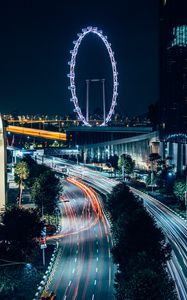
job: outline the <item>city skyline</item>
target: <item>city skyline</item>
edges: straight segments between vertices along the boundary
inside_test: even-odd
[[[66,76],[69,71],[68,61],[72,58],[69,52],[73,47],[73,42],[83,27],[91,25],[99,27],[107,36],[114,52],[119,74],[119,93],[116,110],[128,115],[145,113],[150,105],[158,100],[158,16],[157,5],[145,0],[141,4],[137,1],[135,10],[132,4],[119,2],[115,7],[104,2],[98,6],[96,1],[91,10],[83,3],[71,5],[71,9],[68,3],[62,4],[56,2],[50,7],[48,3],[36,5],[32,2],[25,4],[14,5],[12,1],[7,4],[1,4],[1,24],[3,29],[1,55],[1,63],[2,67],[0,75],[1,85],[0,97],[1,101],[1,112],[11,112],[16,110],[21,113],[67,113],[71,113],[74,107],[69,101],[71,96],[68,90],[69,81]],[[102,47],[102,43],[88,38],[80,49],[76,73],[81,82],[77,85],[80,92],[80,98],[84,98],[86,90],[83,85],[88,76],[108,76],[109,72],[107,52]],[[90,56],[93,47],[97,58],[91,62]],[[111,85],[109,81],[108,88],[108,98],[110,103]],[[98,59],[102,60],[104,66],[98,66]],[[66,16],[66,11],[70,12],[70,16]],[[115,16],[115,22],[111,21]],[[103,69],[107,70],[103,74]],[[103,104],[98,101],[98,105]],[[32,102],[32,106],[27,104]],[[91,99],[92,103],[96,100]]]
[[[105,1],[79,2],[37,0],[17,1],[9,0],[0,4],[0,29],[1,33],[0,64],[0,191],[0,293],[1,299],[12,300],[73,300],[166,300],[187,300],[187,295],[187,12],[187,0],[142,0],[109,2]]]

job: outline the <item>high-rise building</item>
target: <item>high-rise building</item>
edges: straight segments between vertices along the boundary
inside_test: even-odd
[[[162,0],[160,3],[160,106],[160,124],[163,132],[167,134],[172,133],[187,133],[187,0]]]
[[[5,139],[5,135],[2,118],[1,119],[1,114],[0,117],[0,214],[5,208],[7,195],[6,176],[6,154]]]

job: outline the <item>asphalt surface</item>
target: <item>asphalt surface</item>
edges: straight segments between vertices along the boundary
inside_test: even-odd
[[[132,192],[142,198],[144,202],[144,205],[148,211],[155,219],[158,225],[163,231],[167,239],[172,247],[172,257],[167,266],[170,274],[174,280],[179,299],[182,300],[187,300],[187,223],[166,206],[157,200],[150,196],[138,190],[131,188]],[[70,175],[78,177],[78,176],[87,182],[93,187],[103,193],[110,193],[115,185],[120,183],[113,179],[107,178],[97,171],[93,171],[83,167],[79,166],[75,166],[74,168],[70,167]]]
[[[106,299],[110,300],[114,299],[114,291],[113,287],[115,267],[112,261],[111,252],[112,243],[109,226],[110,226],[105,217],[103,210],[101,209],[99,197],[94,191],[77,181],[69,179],[71,181],[64,183],[64,191],[61,200],[60,208],[62,212],[62,217],[61,221],[62,231],[54,238],[60,242],[57,258],[46,286],[46,290],[55,291],[58,300],[71,300],[75,299],[80,300],[101,300]],[[48,242],[53,241],[53,237],[47,240]]]
[[[168,270],[170,274],[173,278],[175,282],[177,292],[180,300],[187,300],[187,223],[183,220],[170,209],[166,206],[157,200],[150,196],[133,188],[130,189],[134,192],[133,193],[141,197],[144,201],[144,205],[148,211],[155,219],[159,227],[161,227],[172,247],[172,257],[168,264]],[[87,183],[97,190],[105,194],[110,193],[113,187],[119,183],[119,182],[113,179],[108,178],[101,173],[96,171],[91,170],[80,165],[74,165],[60,159],[55,158],[55,163],[60,171],[61,166],[66,165],[68,168],[68,175],[72,177],[79,178]],[[51,161],[51,158],[48,159]]]

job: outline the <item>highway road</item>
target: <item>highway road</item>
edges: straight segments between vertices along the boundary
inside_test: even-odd
[[[133,188],[131,189],[134,193],[144,199],[144,204],[147,209],[155,218],[159,225],[162,229],[171,245],[173,250],[172,253],[172,260],[168,262],[168,268],[174,279],[176,283],[177,289],[181,299],[187,299],[187,227],[185,222],[180,218],[171,210],[166,206],[152,197]]]
[[[70,178],[64,184],[64,190],[61,199],[60,207],[62,214],[61,224],[62,228],[61,232],[54,238],[59,241],[59,248],[54,267],[49,278],[45,290],[55,291],[58,300],[101,300],[106,299],[110,300],[114,299],[113,293],[114,293],[113,287],[115,267],[112,261],[111,252],[112,243],[109,225],[102,209],[101,209],[99,197],[96,192],[79,181]],[[54,240],[53,236],[47,241]]]
[[[157,222],[159,227],[161,227],[172,247],[172,259],[168,263],[168,269],[175,282],[178,295],[180,300],[187,300],[187,223],[183,220],[171,210],[160,202],[152,197],[133,188],[131,188],[134,194],[135,194],[142,198],[145,206],[148,212],[152,214]],[[57,165],[66,164],[68,168],[69,177],[70,176],[78,177],[87,182],[93,187],[101,192],[105,194],[111,192],[113,187],[118,183],[116,180],[107,178],[100,172],[94,171],[79,165],[73,165],[70,163],[64,162],[63,164],[62,160],[55,159]]]

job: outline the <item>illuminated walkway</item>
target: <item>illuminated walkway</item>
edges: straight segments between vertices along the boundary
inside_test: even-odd
[[[9,125],[6,130],[15,134],[20,134],[24,135],[37,137],[49,139],[55,140],[59,140],[66,141],[66,135],[65,133],[55,132],[45,130],[35,129],[23,127]]]

